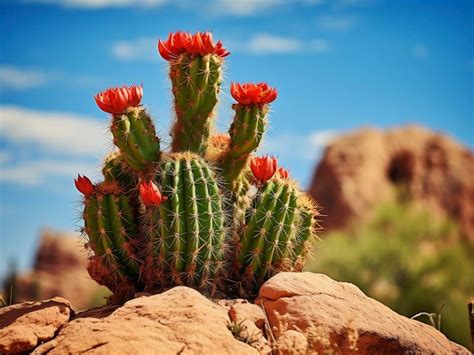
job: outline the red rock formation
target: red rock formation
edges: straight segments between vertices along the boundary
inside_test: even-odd
[[[21,301],[28,301],[51,298],[57,296],[64,297],[70,300],[73,306],[77,309],[82,309],[92,306],[94,296],[100,294],[100,286],[90,278],[85,267],[87,263],[87,253],[83,250],[83,246],[78,235],[74,233],[63,233],[46,230],[42,232],[32,271],[20,276],[16,282],[16,302]]]
[[[353,133],[341,136],[328,146],[315,172],[309,191],[322,207],[322,228],[327,229],[343,228],[350,225],[351,220],[369,216],[374,206],[380,202],[394,199],[397,194],[396,185],[402,185],[414,200],[423,202],[436,213],[450,217],[459,223],[469,242],[474,243],[474,153],[445,135],[432,132],[420,127],[410,126],[384,131],[367,128]]]

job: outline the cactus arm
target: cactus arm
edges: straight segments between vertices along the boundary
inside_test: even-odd
[[[172,148],[173,152],[186,151],[190,151],[198,154],[204,157],[207,147],[211,128],[213,112],[218,101],[218,95],[222,79],[221,58],[211,54],[203,56],[186,54],[181,56],[176,62],[171,62],[170,77],[172,82],[175,101],[176,121],[173,130],[173,137]]]
[[[156,136],[155,130],[152,121],[143,108],[140,107],[136,108],[129,108],[125,113],[113,115],[111,130],[114,137],[114,142],[123,154],[125,160],[131,168],[137,171],[141,171],[152,165],[155,161],[159,160],[160,154],[160,149],[159,140]]]
[[[245,106],[238,104],[234,104],[233,107],[236,112],[233,122],[229,131],[231,139],[230,150],[224,162],[224,173],[227,181],[235,186],[235,182],[240,178],[247,164],[248,159],[250,155],[259,145],[265,132],[266,120],[266,116],[268,112],[268,106],[258,106],[260,105]]]

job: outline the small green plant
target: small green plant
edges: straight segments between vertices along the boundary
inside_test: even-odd
[[[270,105],[277,97],[277,91],[264,83],[231,85],[231,95],[237,101],[233,106],[235,115],[228,134],[216,134],[213,129],[216,107],[221,89],[223,61],[229,54],[220,41],[215,44],[210,33],[191,34],[179,32],[158,43],[159,54],[168,62],[176,118],[171,131],[171,152],[162,151],[151,116],[141,104],[143,91],[141,86],[113,88],[100,93],[95,98],[98,106],[111,115],[111,133],[118,150],[108,155],[102,169],[104,181],[94,184],[86,177],[79,176],[75,185],[84,196],[84,233],[88,238],[87,247],[92,251],[88,271],[96,281],[112,290],[117,299],[126,299],[138,291],[157,292],[176,285],[186,285],[208,293],[254,295],[263,281],[280,271],[298,271],[302,269],[315,237],[317,211],[315,204],[297,185],[272,157],[253,157],[267,128]]]

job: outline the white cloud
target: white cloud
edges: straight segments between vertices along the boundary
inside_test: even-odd
[[[0,64],[0,90],[25,90],[39,87],[55,85],[74,87],[96,87],[104,82],[103,78],[94,76],[80,75],[73,75],[58,71],[41,70]]]
[[[60,160],[47,159],[43,160],[37,160],[24,162],[13,165],[0,167],[0,182],[5,182],[26,185],[36,185],[45,181],[48,177],[57,176],[67,177],[71,179],[77,176],[78,172],[90,176],[97,174],[97,166],[94,164],[84,162],[76,160]]]
[[[112,7],[154,7],[161,6],[169,2],[168,0],[25,0],[28,2],[40,3],[45,4],[52,4],[70,8],[94,9],[98,9]]]
[[[419,59],[426,59],[430,54],[429,48],[424,44],[420,43],[417,43],[419,44],[415,44],[411,49],[411,52],[414,58]]]
[[[204,6],[194,0],[23,0],[26,2],[45,4],[51,4],[69,8],[94,10],[108,8],[123,8],[127,7],[144,8],[150,8],[171,5],[183,10],[196,12],[201,11],[206,15],[251,16],[261,14],[277,8],[299,4],[309,6],[315,6],[326,2],[323,0],[208,0]]]
[[[295,53],[307,52],[314,53],[323,53],[329,51],[329,45],[327,41],[323,39],[304,40],[293,37],[287,37],[270,34],[261,33],[255,35],[246,41],[234,41],[236,40],[225,41],[230,44],[227,47],[230,51],[241,52],[253,54],[262,54]]]
[[[11,160],[11,153],[6,151],[0,151],[0,165],[5,163]]]
[[[159,57],[157,50],[157,44],[158,38],[144,37],[129,41],[119,41],[113,44],[111,49],[113,56],[121,60],[132,61],[140,60],[138,61],[153,61],[158,59]]]
[[[109,145],[106,137],[104,127],[108,124],[105,120],[101,122],[90,117],[67,113],[43,111],[36,111],[14,106],[0,106],[0,138],[4,139],[18,145],[28,145],[40,150],[59,154],[79,156],[100,156],[106,152]]]
[[[290,3],[293,1],[281,0],[215,0],[211,6],[207,7],[213,14],[225,15],[242,16],[247,16],[256,14],[276,7]]]
[[[323,148],[330,144],[338,135],[338,133],[334,131],[330,130],[323,130],[321,131],[316,131],[312,132],[309,136],[309,139],[313,147],[316,147]]]
[[[289,133],[281,135],[267,135],[264,140],[262,148],[262,153],[275,155],[283,159],[292,160],[304,160],[314,162],[323,149],[339,134],[337,132],[329,130],[323,130],[321,131],[314,131],[307,134],[301,134]]]
[[[319,27],[325,30],[332,31],[346,31],[351,29],[355,27],[361,20],[355,16],[345,15],[322,15],[317,18],[317,23]]]
[[[48,81],[48,76],[44,72],[36,70],[30,69],[21,69],[11,66],[4,65],[0,67],[0,88],[23,89],[27,89],[31,88],[45,85]]]

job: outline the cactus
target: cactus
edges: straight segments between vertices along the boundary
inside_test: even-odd
[[[143,90],[140,86],[113,88],[97,94],[95,100],[102,110],[112,114],[111,129],[115,145],[120,149],[107,157],[102,171],[106,181],[93,185],[88,178],[79,176],[75,185],[84,196],[84,231],[89,240],[88,245],[92,252],[88,269],[92,277],[112,290],[116,299],[126,299],[135,291],[157,292],[176,285],[188,285],[209,294],[254,296],[262,282],[281,270],[301,271],[315,238],[317,209],[314,202],[303,192],[273,157],[258,157],[252,156],[263,139],[271,103],[277,98],[277,91],[264,83],[231,84],[231,95],[237,101],[233,106],[235,114],[228,134],[213,134],[213,120],[221,83],[224,58],[229,54],[219,41],[215,44],[209,32],[192,34],[179,32],[158,43],[159,53],[169,64],[176,118],[172,130],[171,152],[162,152],[152,120],[141,105]]]

